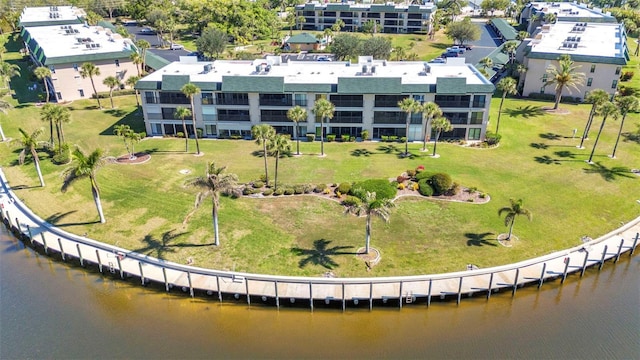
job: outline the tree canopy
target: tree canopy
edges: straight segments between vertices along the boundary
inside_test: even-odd
[[[206,27],[201,36],[197,39],[195,43],[198,50],[204,54],[209,57],[213,57],[218,58],[225,49],[228,42],[228,35],[224,32],[218,29],[210,27]]]
[[[466,42],[478,40],[480,37],[480,31],[479,27],[475,24],[471,22],[470,18],[465,18],[464,20],[450,23],[445,30],[445,34],[450,38],[454,40],[454,43],[464,44]]]

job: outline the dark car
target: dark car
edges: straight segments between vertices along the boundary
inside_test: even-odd
[[[447,51],[449,52],[444,52],[442,55],[443,58],[454,57],[458,57],[460,56],[459,52],[455,51]]]

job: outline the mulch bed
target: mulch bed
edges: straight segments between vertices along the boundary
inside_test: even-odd
[[[120,156],[115,159],[115,162],[119,164],[139,164],[144,163],[150,160],[151,156],[150,154],[144,153],[135,153],[133,158],[132,158],[127,154]]]

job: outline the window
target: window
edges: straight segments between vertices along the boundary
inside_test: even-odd
[[[214,93],[205,92],[201,93],[201,104],[204,105],[214,105],[214,101],[213,94]]]
[[[292,121],[288,119],[287,114],[287,110],[261,110],[261,122],[290,122]]]
[[[176,109],[174,108],[162,108],[162,119],[169,120],[177,119],[176,118],[175,113]],[[188,117],[184,119],[191,119],[191,117]]]
[[[542,82],[545,83],[547,82],[548,77],[546,76],[549,76],[545,73],[542,77]]]
[[[168,92],[164,91],[159,93],[159,101],[160,103],[169,104],[190,104],[190,100],[189,99],[184,93],[180,92]]]
[[[484,112],[473,112],[471,113],[470,124],[482,124]]]
[[[328,122],[333,123],[362,123],[363,116],[361,111],[336,111],[333,118]]]
[[[425,99],[425,96],[423,95],[413,95],[413,99],[421,103],[424,103]]]
[[[83,89],[78,89],[80,97],[84,97],[85,96],[84,91]]]
[[[205,124],[205,134],[208,135],[217,135],[217,132],[216,125]]]
[[[249,110],[225,109],[218,109],[218,121],[250,121],[250,115]]]
[[[306,94],[295,94],[294,97],[294,105],[300,106],[304,107],[307,106],[307,98]]]
[[[401,111],[374,111],[374,124],[406,124],[406,114]]]
[[[363,107],[363,95],[330,95],[330,101],[337,107]]]
[[[216,93],[216,103],[219,105],[249,105],[248,95],[247,93]]]
[[[61,100],[62,99],[62,95],[61,92],[56,92],[56,94],[57,100]]]
[[[397,107],[398,102],[402,101],[402,100],[408,96],[405,95],[376,95],[375,98],[375,107]]]
[[[468,132],[468,140],[478,140],[480,139],[481,129],[479,128],[470,128]]]
[[[116,67],[120,67],[120,63],[118,59],[115,59],[115,63]]]
[[[466,112],[444,112],[443,115],[445,117],[452,123],[450,124],[467,124],[468,120],[468,113]]]
[[[592,84],[593,78],[588,78],[587,81],[587,85],[588,87],[592,86]]]
[[[596,68],[596,65],[591,65],[590,72],[590,73],[594,73]]]
[[[616,89],[617,88],[618,80],[613,80],[611,88],[614,89]]]
[[[486,95],[475,95],[473,101],[473,105],[471,105],[475,108],[481,108],[485,107],[486,101]]]
[[[620,67],[616,67],[615,74],[615,75],[619,75],[621,71],[622,68]]]
[[[162,128],[161,124],[157,123],[153,123],[152,125],[151,123],[152,134],[154,135],[158,135],[162,134]]]
[[[73,67],[76,72],[79,71],[78,65],[79,64],[75,63],[74,62]]]
[[[145,91],[144,94],[145,98],[145,102],[148,104],[153,104],[157,103],[155,95],[155,93],[150,91]]]
[[[544,86],[540,88],[540,94],[544,94],[545,92],[545,87]]]
[[[260,106],[292,106],[292,94],[260,94],[259,96]]]
[[[435,103],[442,107],[459,107],[468,108],[470,104],[471,96],[469,95],[435,95]]]

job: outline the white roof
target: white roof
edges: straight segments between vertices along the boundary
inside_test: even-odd
[[[123,39],[119,34],[112,34],[111,30],[96,26],[91,26],[76,24],[70,25],[62,25],[31,27],[26,28],[32,39],[36,41],[48,59],[59,57],[68,57],[88,54],[111,53],[131,50],[133,45],[131,39]]]
[[[608,13],[603,13],[601,8],[594,8],[590,9],[584,4],[580,4],[568,2],[532,2],[530,6],[546,14],[549,13],[555,13],[558,17],[593,18],[614,18]]]
[[[622,57],[624,47],[622,44],[624,40],[622,34],[622,25],[610,23],[588,23],[558,22],[558,23],[544,25],[540,31],[531,42],[532,47],[530,52],[536,52],[607,57]],[[564,46],[571,44],[571,47]],[[572,46],[577,43],[577,47]]]
[[[86,15],[85,11],[74,6],[47,6],[45,7],[27,7],[23,9],[20,18],[20,23],[46,22],[51,21],[76,20],[80,17],[85,17]],[[52,14],[57,14],[55,18]]]
[[[231,61],[195,62],[189,58],[182,62],[174,62],[161,69],[150,74],[143,79],[147,81],[162,81],[163,74],[178,75],[189,75],[192,82],[222,82],[222,76],[257,76],[256,66],[263,66],[259,76],[272,77],[283,77],[285,83],[320,84],[337,83],[339,78],[369,77],[376,78],[401,78],[401,84],[436,84],[436,79],[444,77],[466,78],[466,84],[491,84],[478,73],[473,66],[464,63],[464,58],[457,59],[449,58],[446,64],[429,63],[430,73],[425,75],[425,62],[412,62],[408,61],[392,62],[376,60],[370,63],[351,64],[346,62],[310,62],[298,61],[279,64],[273,62],[268,72],[263,71],[270,59],[260,59],[252,61]],[[211,70],[207,72],[203,71],[205,65],[211,65]],[[367,75],[362,74],[365,64],[367,68]],[[373,65],[375,70],[371,71]]]

